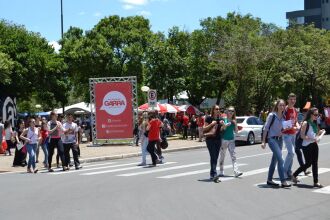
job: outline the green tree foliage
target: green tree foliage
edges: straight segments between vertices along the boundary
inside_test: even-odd
[[[89,99],[88,80],[95,77],[114,77],[137,76],[139,85],[144,81],[144,67],[146,51],[151,35],[150,26],[148,20],[140,16],[122,18],[118,16],[111,16],[101,19],[98,24],[91,30],[84,33],[80,28],[71,27],[64,37],[61,55],[68,64],[68,73],[73,84],[74,90],[77,95],[83,95],[86,101]]]
[[[0,80],[0,88],[1,94],[12,95],[18,97],[18,103],[23,100],[28,100],[35,99],[46,109],[59,105],[58,102],[66,102],[66,97],[63,93],[65,86],[63,75],[65,64],[61,58],[54,52],[54,49],[49,46],[47,41],[38,34],[29,32],[23,27],[3,21],[0,21],[0,71],[5,80]],[[30,109],[23,109],[20,111],[27,111]]]

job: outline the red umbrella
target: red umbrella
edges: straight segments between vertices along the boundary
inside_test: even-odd
[[[166,112],[161,112],[164,113],[176,113],[180,111],[178,106],[177,106],[170,104],[166,103],[164,104],[160,104],[166,108]]]
[[[144,104],[140,106],[139,106],[138,110],[143,111],[151,111],[153,110],[161,112],[166,112],[166,107],[158,103],[157,102],[157,106],[153,109],[150,107],[149,107],[148,103],[146,103]]]
[[[201,113],[201,111],[195,107],[191,105],[183,105],[179,107],[179,110],[188,113],[186,114],[200,115]]]

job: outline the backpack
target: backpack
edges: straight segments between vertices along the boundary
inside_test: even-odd
[[[269,130],[273,124],[275,120],[275,116],[273,113],[272,118],[272,119],[268,129]],[[265,125],[262,127],[261,138],[262,140],[263,138],[263,136]],[[265,143],[268,143],[268,131],[266,135]]]
[[[303,147],[302,145],[303,141],[303,138],[302,140],[300,133],[301,135],[301,127],[297,133],[295,143],[295,147],[299,149]],[[309,129],[309,123],[307,123],[306,131],[305,132],[305,136],[306,136]]]

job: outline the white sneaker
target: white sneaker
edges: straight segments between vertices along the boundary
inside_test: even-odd
[[[224,177],[224,171],[220,171],[219,176],[220,177]]]
[[[243,175],[243,173],[239,171],[235,171],[237,172],[234,172],[236,178],[242,175]]]

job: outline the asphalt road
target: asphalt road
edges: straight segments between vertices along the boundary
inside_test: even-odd
[[[207,180],[209,176],[209,157],[206,149],[202,149],[165,154],[166,163],[154,168],[145,168],[135,166],[140,162],[140,158],[133,158],[97,163],[85,164],[82,170],[76,171],[48,173],[42,171],[37,174],[14,173],[8,174],[0,174],[0,216],[0,220],[19,219],[35,220],[42,219],[91,219],[95,220],[112,219],[155,219],[159,220],[210,219],[330,219],[330,136],[328,135],[320,142],[319,175],[320,182],[325,186],[321,191],[311,187],[313,181],[311,176],[306,177],[302,176],[301,183],[289,189],[275,188],[270,188],[265,185],[271,156],[269,148],[262,150],[259,145],[237,147],[237,154],[240,168],[244,173],[241,178],[233,178],[230,158],[227,152],[225,174],[229,176],[222,178],[222,183],[214,183]],[[298,167],[295,157],[294,169]],[[277,170],[273,176],[277,178]]]

